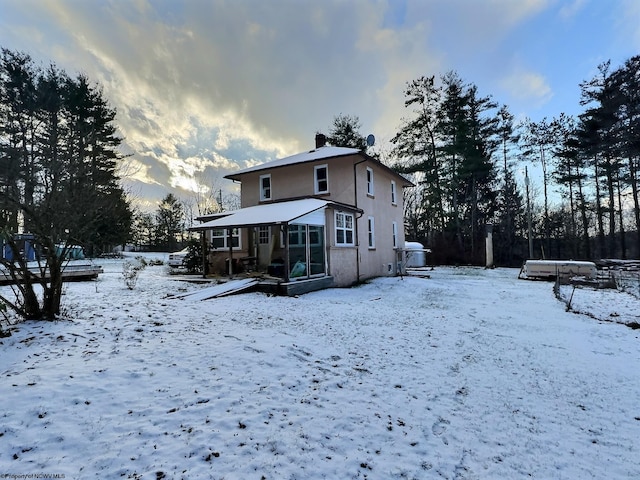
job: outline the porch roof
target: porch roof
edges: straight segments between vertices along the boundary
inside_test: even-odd
[[[205,230],[217,228],[233,228],[263,226],[269,225],[290,223],[303,216],[320,209],[325,208],[329,205],[335,205],[347,209],[354,210],[354,208],[340,205],[334,202],[312,198],[302,199],[259,205],[244,208],[230,212],[226,216],[212,220],[190,228],[189,230],[194,231]]]

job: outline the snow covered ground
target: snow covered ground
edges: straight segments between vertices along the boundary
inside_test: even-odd
[[[105,273],[95,282],[67,284],[64,300],[64,321],[28,322],[13,326],[11,337],[0,340],[0,474],[58,474],[66,478],[361,479],[621,479],[640,478],[640,332],[619,324],[640,320],[638,300],[620,293],[580,289],[573,293],[572,309],[588,309],[589,316],[570,312],[554,296],[551,283],[517,280],[518,269],[438,268],[430,272],[431,278],[382,278],[352,289],[332,289],[290,298],[251,293],[205,301],[173,299],[168,295],[204,288],[169,277],[165,266],[147,266],[133,291],[124,286],[121,260],[104,260]]]

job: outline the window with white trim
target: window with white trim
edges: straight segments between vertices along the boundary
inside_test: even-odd
[[[328,165],[319,165],[314,168],[314,188],[315,194],[321,194],[329,192],[328,181]]]
[[[374,217],[369,216],[368,219],[367,223],[368,227],[368,247],[371,249],[375,248],[375,226]]]
[[[397,249],[398,243],[397,239],[398,235],[397,223],[395,221],[393,222],[392,223],[392,239],[393,247]]]
[[[271,191],[271,174],[260,175],[260,201],[271,200],[272,196]]]
[[[260,226],[258,232],[258,243],[261,244],[269,244],[270,236],[270,227],[268,226]]]
[[[393,179],[391,182],[391,202],[394,206],[395,205],[397,204],[396,193],[396,183]]]
[[[374,173],[372,168],[368,167],[367,167],[366,171],[367,191],[367,195],[373,196],[374,194]]]
[[[227,229],[213,229],[211,233],[211,248],[215,250],[229,249],[229,237]],[[239,229],[235,228],[231,232],[231,245],[233,249],[240,249],[240,238]]]
[[[349,213],[339,211],[335,213],[335,242],[337,246],[350,246],[354,245],[354,215]]]

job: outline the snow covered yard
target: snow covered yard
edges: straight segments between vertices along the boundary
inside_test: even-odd
[[[0,474],[65,474],[65,478],[368,479],[519,479],[617,479],[640,478],[640,330],[570,312],[554,296],[551,283],[517,280],[517,269],[436,268],[429,278],[382,278],[356,288],[326,290],[291,299],[252,293],[201,302],[167,298],[169,294],[203,288],[171,279],[163,266],[146,267],[133,291],[124,287],[121,260],[102,261],[105,271],[96,282],[68,284],[65,299],[65,321],[20,323],[0,345],[0,395],[4,403],[0,424]],[[606,317],[613,300],[599,296],[598,290],[576,292],[574,306],[588,304],[592,313]],[[639,315],[638,303],[615,303],[617,317]]]
[[[584,286],[580,287],[575,287],[571,285],[562,285],[560,288],[560,297],[568,306],[569,310],[590,316],[595,319],[603,321],[619,323],[632,326],[632,328],[638,328],[640,321],[640,301],[638,297],[626,292],[613,289],[594,290],[593,287]]]

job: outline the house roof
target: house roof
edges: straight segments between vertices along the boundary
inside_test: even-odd
[[[239,181],[241,176],[247,173],[257,172],[303,163],[332,158],[342,157],[352,155],[360,155],[365,161],[368,160],[395,176],[402,181],[402,185],[407,187],[416,186],[410,181],[378,160],[355,148],[328,146],[323,146],[312,150],[251,167],[227,175],[223,178]]]
[[[358,210],[338,203],[314,198],[305,198],[302,199],[265,204],[243,208],[235,211],[227,212],[226,216],[209,221],[189,229],[193,231],[220,228],[233,228],[290,223],[303,216],[315,211],[327,207],[329,204],[352,210]]]
[[[302,163],[331,158],[357,154],[361,152],[359,149],[353,148],[329,146],[323,146],[307,152],[300,153],[287,157],[251,167],[226,175],[224,178],[235,180],[239,180],[239,177],[244,174],[254,172],[286,166]]]

